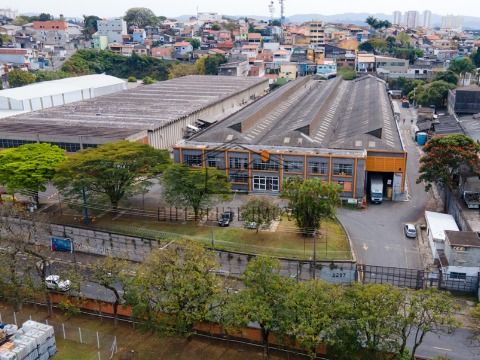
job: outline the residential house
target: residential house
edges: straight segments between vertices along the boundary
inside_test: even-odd
[[[220,65],[218,69],[218,75],[229,76],[243,77],[247,77],[249,74],[250,67],[249,62],[245,60],[245,61],[228,62],[228,63]]]
[[[337,74],[337,65],[336,61],[332,60],[324,60],[321,64],[317,64],[316,71],[317,74],[322,76],[327,77],[333,76]]]
[[[135,53],[136,55],[143,56],[147,56],[149,55],[149,51],[147,47],[145,45],[141,44],[134,44],[133,46],[132,53]]]
[[[162,59],[171,60],[173,59],[174,49],[172,46],[166,46],[162,47],[155,47],[151,49],[151,56],[154,57]]]
[[[99,35],[98,33],[94,33],[92,37],[91,46],[92,48],[100,50],[103,50],[107,49],[109,42],[109,41],[108,37],[104,35]]]
[[[447,231],[445,233],[445,247],[443,251],[444,256],[442,256],[440,261],[443,274],[448,276],[449,279],[465,280],[469,276],[478,276],[480,271],[480,240],[479,233],[471,231]]]
[[[296,80],[296,79],[298,75],[298,65],[296,64],[282,64],[280,67],[280,72],[279,77],[282,78],[289,80]]]
[[[22,28],[23,27],[10,24],[8,24],[0,26],[0,34],[4,34],[12,37],[16,35],[16,33],[22,29]]]
[[[141,44],[144,44],[146,37],[146,33],[144,29],[134,29],[133,31],[132,38],[133,42]]]
[[[111,19],[97,20],[97,27],[98,29],[97,34],[103,36],[108,36],[108,43],[112,43],[123,44],[123,36],[127,34],[127,25],[123,18],[115,18]]]
[[[16,66],[22,65],[29,66],[35,60],[36,56],[36,51],[30,49],[6,48],[0,48],[0,64],[12,64]]]
[[[312,47],[325,47],[325,36],[324,25],[322,21],[312,21],[305,24],[306,29],[305,34],[307,39],[307,43]]]
[[[245,56],[247,56],[247,58],[256,58],[259,51],[259,46],[257,45],[251,44],[253,45],[243,45],[241,49],[241,54]]]
[[[358,53],[357,56],[356,71],[359,72],[375,72],[376,68],[375,67],[376,62],[375,59],[375,55],[371,54],[362,54]]]
[[[182,60],[191,58],[193,51],[193,47],[190,42],[183,41],[182,42],[178,42],[174,44],[174,48],[175,52],[174,56],[176,59],[180,59]]]
[[[252,44],[256,44],[260,45],[262,41],[262,35],[259,33],[248,33],[248,38],[247,36],[248,43],[252,45]]]
[[[35,31],[35,38],[42,46],[49,45],[56,47],[60,47],[65,48],[67,44],[70,40],[68,29],[68,22],[59,20],[57,21],[51,20],[53,21],[33,21],[33,28]]]
[[[273,52],[273,61],[276,63],[289,63],[291,58],[291,52],[286,50],[281,49]]]
[[[409,67],[409,61],[404,59],[400,59],[392,57],[381,56],[375,55],[375,68],[377,72],[389,73],[402,73],[402,74],[406,73]]]

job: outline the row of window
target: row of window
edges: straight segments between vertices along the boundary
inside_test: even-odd
[[[8,139],[0,139],[0,149],[2,148],[6,149],[7,148],[12,148],[27,144],[37,143],[37,141],[22,140]],[[58,146],[68,152],[76,152],[81,150],[81,145],[78,143],[55,142],[54,142],[48,142],[49,144]],[[84,144],[83,147],[84,149],[99,146],[95,144]]]
[[[253,191],[266,191],[279,192],[279,178],[271,176],[253,176]],[[345,181],[339,181],[337,182],[342,188],[342,192],[353,192],[353,183]]]
[[[325,161],[309,161],[308,166],[311,174],[325,175],[328,174],[329,163]],[[264,162],[258,159],[253,161],[252,166],[252,170],[269,171],[279,171],[279,164],[275,161]],[[353,164],[333,164],[333,175],[338,176],[353,176]],[[231,157],[229,159],[229,168],[237,170],[247,170],[249,166],[247,158]],[[303,173],[304,162],[300,161],[284,161],[283,166],[284,171],[294,173]],[[203,166],[202,155],[195,155],[185,154],[183,160],[186,165],[195,167],[199,167]],[[208,167],[218,167],[221,161],[220,159],[212,155],[207,157],[207,163]]]

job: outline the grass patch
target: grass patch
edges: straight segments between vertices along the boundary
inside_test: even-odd
[[[67,340],[60,339],[59,336],[56,336],[57,352],[56,358],[66,360],[87,360],[98,359],[97,351],[94,347],[76,342]]]
[[[206,225],[198,225],[192,222],[167,223],[139,217],[121,217],[114,220],[107,215],[97,220],[93,227],[114,232],[166,241],[183,238],[201,242],[208,246],[223,250],[253,254],[269,255],[273,256],[300,259],[304,260],[313,258],[314,239],[302,236],[298,231],[293,220],[289,221],[286,217],[281,220],[275,232],[250,230],[237,227],[220,228],[213,223]],[[316,256],[318,260],[351,260],[351,253],[348,238],[340,224],[335,220],[322,221],[321,235],[316,242]]]

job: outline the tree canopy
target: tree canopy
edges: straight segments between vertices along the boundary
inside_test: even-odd
[[[153,250],[138,267],[135,275],[126,286],[126,296],[133,309],[134,315],[145,321],[147,327],[160,333],[189,335],[195,322],[205,319],[221,290],[219,280],[214,271],[219,267],[214,253],[208,251],[199,244],[192,242],[177,242],[168,248]]]
[[[247,223],[253,224],[257,232],[258,232],[261,227],[269,227],[271,223],[274,219],[276,215],[278,208],[269,198],[265,197],[251,197],[248,201],[242,208],[241,213],[242,220]]]
[[[98,28],[97,21],[102,19],[100,17],[93,15],[83,15],[84,23],[84,25],[83,34],[86,39],[91,39],[93,34],[95,34],[98,30]]]
[[[430,190],[433,184],[438,184],[441,188],[453,190],[456,187],[460,170],[464,168],[478,174],[480,169],[478,156],[480,151],[480,145],[476,143],[473,139],[461,134],[456,134],[442,137],[435,137],[428,141],[424,148],[425,155],[420,160],[420,175],[416,183],[424,182],[426,191]],[[446,200],[444,205],[446,206]]]
[[[437,80],[432,82],[416,87],[415,94],[412,94],[415,101],[419,104],[423,106],[427,106],[434,105],[437,107],[445,107],[447,99],[449,90],[453,89],[456,87],[454,84],[441,80]]]
[[[221,171],[214,168],[190,168],[182,164],[174,164],[167,169],[163,175],[162,180],[165,192],[165,196],[168,202],[176,205],[192,207],[195,214],[195,220],[197,220],[201,207],[208,205],[213,199],[217,198],[225,200],[231,197],[231,186],[224,171]]]
[[[154,26],[159,24],[159,20],[152,10],[147,8],[141,7],[135,7],[127,10],[126,15],[125,13],[124,19],[129,27],[134,26],[139,28],[143,28],[147,26]]]
[[[472,62],[476,68],[480,68],[480,48],[476,48],[478,49],[472,54]]]
[[[114,143],[109,143],[98,147],[84,150],[72,155],[63,163],[59,167],[53,183],[69,197],[79,197],[83,190],[93,195],[103,195],[107,196],[113,209],[117,208],[119,203],[125,196],[134,191],[135,187],[160,173],[170,162],[168,152],[164,150],[157,150],[149,146],[135,142],[122,141]]]
[[[282,326],[285,322],[281,320],[288,315],[285,306],[287,296],[293,289],[294,282],[291,279],[282,277],[279,273],[280,267],[280,262],[276,259],[260,256],[250,261],[245,272],[242,277],[245,287],[237,294],[228,299],[222,311],[222,322],[228,328],[236,328],[245,326],[252,322],[256,322],[260,326],[262,339],[262,343],[264,347],[264,359],[268,359],[269,355],[269,335],[274,329],[277,335],[286,334]]]
[[[319,179],[310,179],[306,180],[295,177],[287,179],[284,185],[284,189],[280,197],[288,200],[289,206],[293,211],[293,215],[299,228],[304,235],[313,235],[319,229],[322,218],[332,218],[335,214],[336,208],[340,201],[341,189],[339,185],[331,183],[325,183]]]
[[[381,20],[376,18],[372,16],[369,16],[365,21],[370,27],[376,30],[382,29],[383,28],[387,28],[391,27],[392,24],[387,20]]]
[[[0,184],[4,185],[10,192],[25,191],[31,195],[37,205],[39,204],[38,192],[46,190],[46,185],[54,177],[57,166],[65,160],[65,151],[59,147],[44,143],[39,144],[35,143],[33,144],[26,144],[16,148],[7,149],[0,152]]]
[[[475,70],[475,66],[473,64],[471,59],[466,57],[458,59],[456,59],[452,60],[449,66],[448,70],[449,70],[459,75],[462,75],[469,72],[473,72]]]
[[[216,54],[218,55],[211,55],[198,59],[196,63],[198,73],[202,75],[218,75],[218,67],[222,64],[226,63],[227,59],[222,55]]]
[[[437,73],[435,77],[435,81],[444,81],[448,83],[452,84],[456,86],[457,85],[459,80],[459,76],[454,72],[450,70],[446,71],[444,71]]]
[[[35,82],[36,80],[35,76],[32,73],[18,69],[14,69],[14,70],[8,72],[7,75],[7,80],[10,87],[13,88],[19,87],[30,84]]]

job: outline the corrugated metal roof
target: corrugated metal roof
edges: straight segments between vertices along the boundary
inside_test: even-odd
[[[434,239],[439,240],[445,240],[445,230],[455,231],[459,231],[458,225],[452,215],[440,213],[435,212],[425,211],[425,216],[426,220],[431,232]]]

